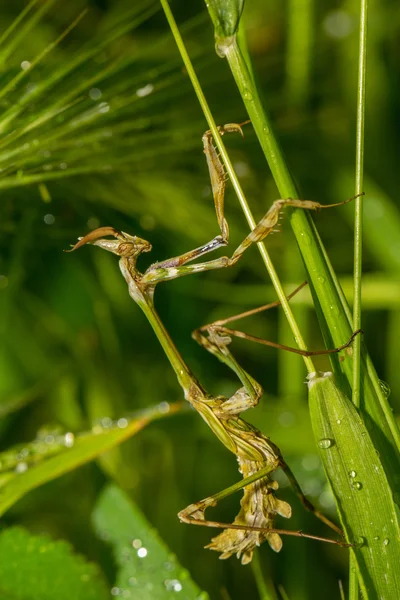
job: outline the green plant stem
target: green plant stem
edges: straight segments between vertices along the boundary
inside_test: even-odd
[[[355,194],[360,194],[363,190],[364,149],[366,81],[366,54],[367,32],[367,0],[361,0],[359,49],[359,57],[357,99],[356,151],[355,178]],[[357,197],[355,203],[354,248],[354,281],[353,326],[357,329],[361,328],[362,292],[362,244],[363,210],[362,197]],[[355,406],[359,408],[361,403],[361,340],[357,339],[353,347],[353,373],[352,400]],[[349,570],[349,600],[359,600],[359,589],[358,574],[354,564],[355,558],[351,551]]]
[[[270,586],[268,586],[264,576],[259,555],[259,551],[257,549],[254,553],[251,565],[252,570],[258,590],[260,600],[277,600],[277,597],[274,591],[271,591]]]
[[[287,47],[286,56],[286,91],[287,97],[292,105],[300,108],[305,106],[309,95],[311,67],[312,63],[315,26],[313,21],[314,11],[314,0],[290,0],[287,11],[288,19]]]
[[[183,41],[167,0],[160,0],[167,19],[179,51],[210,129],[224,164],[250,228],[253,230],[256,224],[223,142],[195,72]],[[307,348],[285,295],[281,284],[273,264],[263,243],[259,243],[258,247],[264,263],[270,276],[275,289],[290,326],[296,342],[300,349],[306,350]],[[308,373],[316,370],[310,357],[303,357]]]
[[[353,327],[347,303],[314,224],[310,216],[300,209],[288,209],[292,228],[301,252],[314,298],[321,308],[317,313],[323,318],[320,324],[325,336],[334,346],[338,346],[350,337]],[[226,45],[222,45],[220,40],[217,53],[226,57],[264,153],[279,191],[281,198],[298,198],[299,194],[283,155],[282,151],[275,136],[246,61],[237,42],[236,37],[233,36],[226,40]],[[396,458],[389,468],[393,473],[393,468],[398,469],[400,442],[400,432],[386,399],[379,386],[379,379],[365,349],[362,347],[361,364],[364,408],[385,435],[393,447]],[[352,385],[352,359],[348,357],[342,364],[343,371],[350,386]],[[381,446],[382,437],[378,436],[376,440],[378,451],[387,455],[388,449]]]
[[[363,190],[364,137],[365,121],[366,72],[367,15],[367,0],[361,0],[359,51],[359,67],[358,74],[357,107],[356,148],[355,187],[355,193],[360,194]],[[354,258],[354,293],[353,316],[353,325],[356,329],[361,328],[361,301],[362,265],[362,222],[363,210],[362,197],[357,197],[355,204]],[[361,388],[360,374],[361,370],[361,340],[357,340],[353,347],[353,390],[352,401],[358,407],[360,406]]]

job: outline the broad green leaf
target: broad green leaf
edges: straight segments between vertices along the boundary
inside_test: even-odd
[[[21,448],[19,447],[16,453],[17,462],[15,470],[0,474],[0,515],[31,490],[68,472],[94,459],[100,455],[126,440],[139,431],[153,420],[165,416],[165,408],[156,408],[141,413],[141,415],[128,421],[127,419],[120,419],[113,427],[111,422],[105,427],[100,424],[91,432],[82,434],[76,438],[73,445],[67,443],[66,446],[57,448],[58,454],[49,458],[43,453],[42,461],[30,466],[28,459],[21,459]],[[181,408],[181,404],[177,403],[169,405],[169,414],[173,414]],[[7,460],[10,460],[10,451],[7,451]],[[50,444],[50,453],[53,453]]]
[[[74,554],[70,545],[63,541],[54,541],[46,536],[34,536],[22,528],[18,527],[12,527],[0,533],[0,600],[106,600],[109,596],[109,591],[103,575],[97,565],[87,562],[82,556]]]
[[[163,542],[132,501],[116,485],[110,485],[103,492],[95,508],[92,516],[94,525],[100,536],[112,545],[116,561],[119,568],[116,582],[112,592],[116,596],[136,598],[142,600],[166,600],[172,598],[178,598],[182,600],[207,600],[208,595],[201,592],[197,585],[192,581],[187,570],[182,568]]]
[[[310,376],[309,385],[310,411],[314,433],[322,461],[335,498],[340,518],[348,541],[356,545],[353,551],[358,569],[360,584],[365,598],[377,598],[388,599],[400,597],[400,531],[392,493],[379,457],[374,447],[367,429],[354,406],[335,384],[332,373],[325,373],[322,377]]]

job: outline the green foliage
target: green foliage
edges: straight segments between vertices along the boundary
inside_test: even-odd
[[[203,549],[211,532],[180,525],[175,515],[182,507],[239,479],[234,458],[218,444],[194,412],[154,422],[128,441],[123,429],[75,440],[76,446],[24,462],[24,452],[45,424],[47,431],[90,432],[93,424],[156,405],[163,415],[182,394],[144,318],[130,300],[114,258],[96,250],[72,257],[62,252],[90,229],[109,225],[150,240],[155,250],[139,264],[140,268],[203,244],[218,233],[200,139],[207,127],[158,2],[75,0],[69,3],[15,0],[1,8],[0,171],[0,432],[2,448],[15,466],[28,461],[28,470],[16,472],[10,465],[1,476],[5,527],[19,522],[32,532],[45,532],[55,539],[63,538],[99,564],[111,586],[116,579],[115,566],[103,541],[93,537],[89,519],[106,483],[114,481],[134,499],[197,583],[217,600],[269,597],[259,578],[261,572],[271,590],[279,584],[279,597],[298,600],[338,598],[338,579],[347,584],[347,550],[286,537],[279,556],[261,547],[256,585],[252,571]],[[345,199],[353,193],[358,0],[340,9],[308,0],[300,10],[298,1],[281,2],[247,1],[238,40],[254,81],[258,77],[260,98],[266,99],[275,133],[301,189],[298,195],[328,204]],[[400,332],[398,266],[398,171],[392,164],[400,140],[395,124],[400,66],[395,62],[399,7],[387,2],[374,6],[369,34],[366,149],[365,154],[364,337],[380,378],[389,382],[395,414],[399,411],[400,377],[397,357]],[[210,392],[230,395],[238,385],[227,370],[190,341],[190,332],[197,326],[277,299],[254,252],[233,270],[195,276],[160,286],[155,302],[181,353]],[[334,520],[333,502],[312,437],[307,407],[304,369],[300,358],[234,341],[232,351],[267,392],[250,417],[253,423],[278,444],[309,497]],[[217,124],[245,120],[243,104],[224,62],[215,55],[209,17],[202,1],[192,2],[175,1],[172,8]],[[279,194],[249,126],[243,139],[223,137],[255,215],[259,219]],[[315,222],[350,305],[352,301],[352,206],[316,214]],[[288,293],[306,277],[286,218],[281,233],[267,239],[268,252]],[[245,324],[251,334],[293,345],[293,337],[279,309]],[[309,348],[319,348],[322,344],[309,293],[305,291],[290,304]],[[293,518],[278,525],[326,536],[330,533],[302,510],[279,477],[281,497],[293,505]],[[241,241],[248,231],[228,186],[226,207],[233,243]],[[238,496],[210,510],[210,518],[230,519],[237,509]],[[380,460],[392,471],[391,433],[382,441]],[[241,4],[236,2],[230,27],[236,29]],[[316,369],[329,370],[326,358],[315,358]],[[371,437],[387,429],[371,424]],[[371,418],[384,421],[380,408]],[[337,343],[324,331],[331,347]]]
[[[66,600],[73,598],[77,600],[105,600],[110,597],[104,577],[96,565],[88,562],[81,556],[73,553],[71,546],[63,541],[54,541],[43,535],[35,537],[21,527],[12,527],[0,533],[0,599],[7,600]]]
[[[128,589],[129,594],[142,600],[162,600],[176,597],[177,592],[183,600],[207,600],[208,594],[200,594],[200,590],[190,578],[188,571],[183,569],[178,563],[175,555],[171,553],[138,509],[122,491],[115,484],[105,488],[99,498],[94,510],[92,519],[99,536],[112,546],[118,569],[117,577],[114,588],[114,595],[124,595]]]
[[[52,431],[33,442],[7,451],[0,455],[0,490],[0,515],[31,490],[90,461],[123,442],[139,431],[152,420],[163,416],[163,410],[155,409],[139,416],[128,419],[122,417],[114,423],[110,419],[106,419],[94,426],[92,431],[79,434],[75,441],[75,436],[71,433],[55,437]],[[169,406],[168,412],[175,413],[181,405]]]
[[[233,36],[237,31],[244,6],[244,0],[211,0],[206,3],[214,25],[216,38],[218,43],[219,38],[223,38]]]
[[[355,558],[361,588],[365,598],[397,597],[400,593],[400,584],[397,571],[391,567],[400,563],[400,532],[396,510],[391,489],[367,428],[354,406],[335,384],[331,373],[327,373],[323,376],[310,378],[309,387],[310,416],[321,459],[334,494],[340,519],[348,541],[356,546],[353,551]]]

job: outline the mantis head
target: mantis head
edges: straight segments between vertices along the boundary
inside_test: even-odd
[[[94,230],[80,239],[70,250],[65,251],[70,252],[74,251],[87,243],[96,245],[121,257],[128,258],[137,258],[143,252],[149,252],[152,248],[151,244],[147,241],[136,236],[132,236],[124,232],[119,232],[115,229],[111,227],[102,227]],[[103,236],[113,236],[116,240],[103,239]]]

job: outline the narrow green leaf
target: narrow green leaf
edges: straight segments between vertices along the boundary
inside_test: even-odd
[[[116,485],[110,485],[103,492],[94,510],[92,518],[95,526],[100,536],[112,545],[116,561],[119,568],[116,582],[112,592],[116,596],[140,598],[140,600],[162,600],[179,597],[183,600],[207,600],[208,595],[202,592],[191,579],[188,572],[182,568],[163,542],[132,501]]]
[[[46,536],[34,536],[22,528],[18,527],[13,527],[3,531],[0,535],[0,600],[106,600],[109,596],[109,591],[103,575],[97,565],[87,562],[82,556],[74,554],[71,547],[65,541],[54,541]]]
[[[244,4],[244,0],[206,0],[207,7],[213,22],[215,30],[216,39],[233,36],[237,31]]]
[[[348,541],[357,544],[353,551],[360,584],[365,598],[400,598],[400,573],[398,569],[400,562],[400,531],[391,490],[379,457],[374,447],[369,433],[354,406],[335,384],[332,373],[326,373],[320,377],[315,374],[310,375],[309,387],[310,412],[314,434],[322,461],[335,498],[340,518]]]
[[[14,471],[3,473],[0,479],[0,515],[31,490],[68,472],[96,458],[101,454],[120,444],[139,431],[153,420],[165,416],[165,411],[154,408],[129,421],[122,419],[123,423],[114,427],[105,428],[100,425],[91,432],[77,437],[72,448],[65,447],[60,450],[62,453],[43,460],[31,466],[22,458]],[[169,404],[169,414],[173,414],[181,408],[181,403]],[[21,464],[24,464],[24,470],[21,469]],[[11,451],[7,451],[8,456]]]

